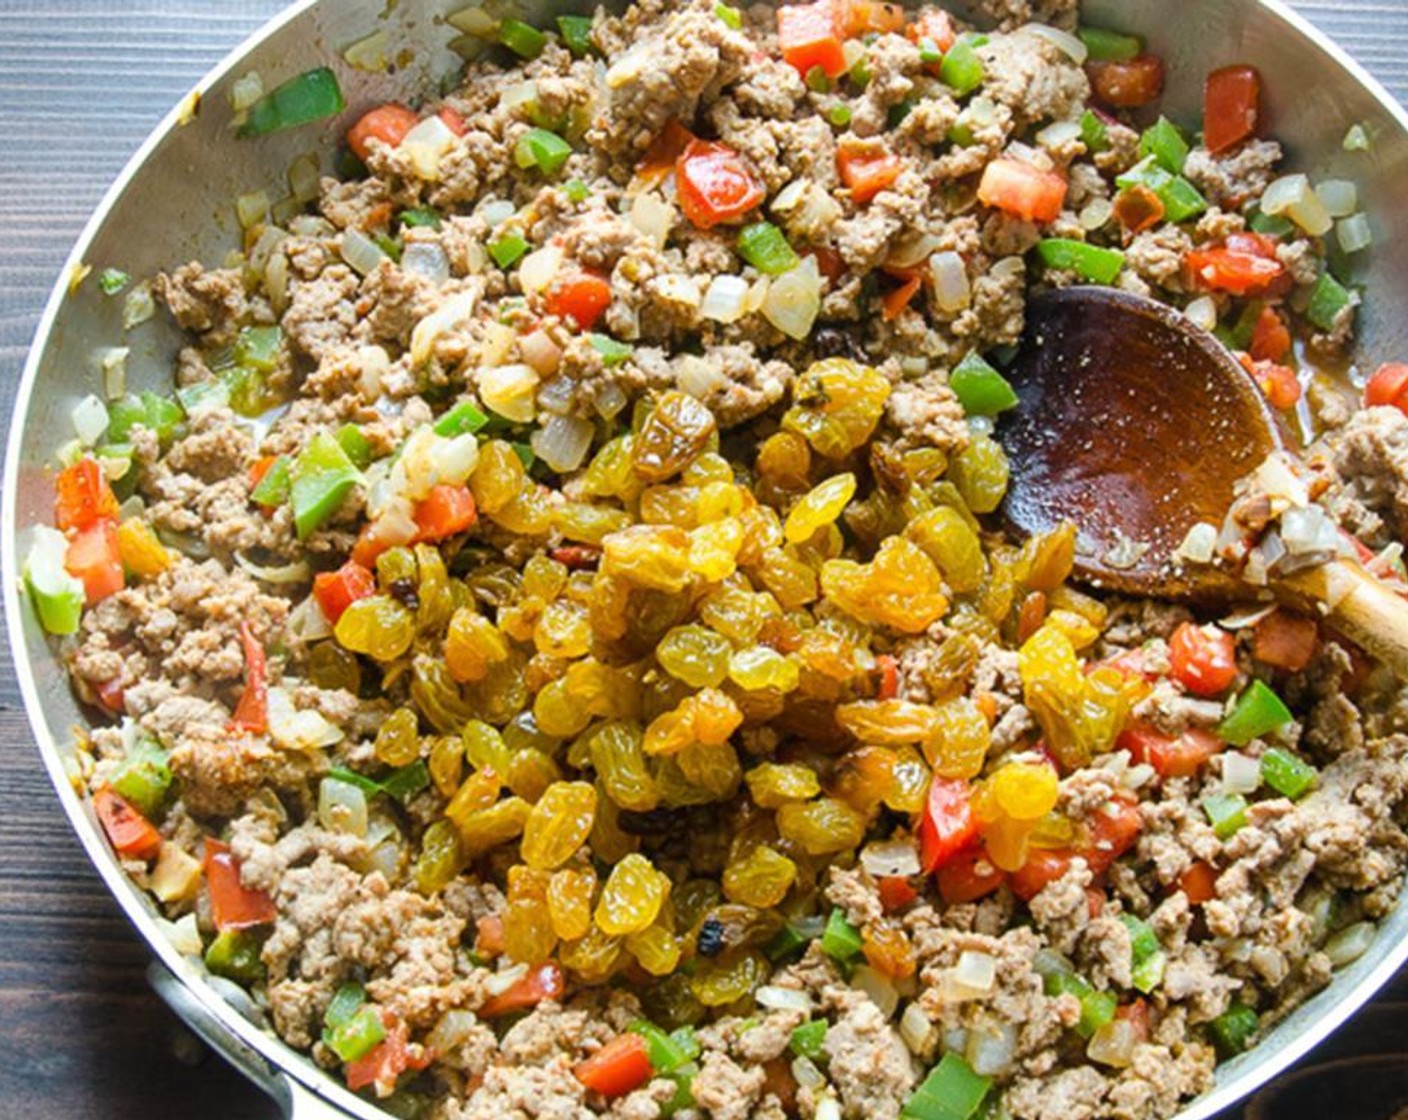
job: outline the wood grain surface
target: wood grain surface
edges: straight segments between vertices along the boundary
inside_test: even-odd
[[[222,1062],[210,1058],[149,991],[142,975],[149,955],[107,895],[70,833],[31,743],[6,647],[0,654],[0,1117],[30,1120],[157,1120],[199,1115],[204,1120],[264,1120],[278,1113]],[[274,0],[0,0],[0,271],[0,418],[8,420],[15,384],[42,305],[71,243],[109,182],[157,120],[211,65],[282,6]],[[1334,36],[1400,97],[1408,99],[1408,0],[1309,0],[1292,5]],[[1408,1052],[1408,983],[1402,977],[1373,1006],[1308,1060],[1324,1087],[1326,1062],[1358,1055]],[[1391,1075],[1350,1078],[1371,1087],[1370,1103],[1350,1103],[1335,1087],[1312,1093],[1293,1081],[1265,1102],[1262,1119],[1333,1115],[1360,1120],[1388,1120],[1401,1103]]]

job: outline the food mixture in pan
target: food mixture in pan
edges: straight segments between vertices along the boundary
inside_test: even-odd
[[[59,451],[55,527],[35,529],[27,587],[98,724],[83,744],[81,780],[124,867],[159,903],[169,934],[245,1012],[394,1115],[476,1120],[515,1118],[1164,1118],[1213,1084],[1214,1072],[1365,950],[1396,897],[1403,864],[1408,707],[1401,684],[1318,618],[1255,600],[1231,614],[1103,595],[1072,583],[1074,526],[1021,542],[1004,534],[1000,510],[1009,469],[994,422],[1016,400],[1005,377],[1031,292],[1084,281],[1158,296],[1228,343],[1307,447],[1305,470],[1269,462],[1224,523],[1190,532],[1180,561],[1237,560],[1248,586],[1346,554],[1397,580],[1408,500],[1408,366],[1384,366],[1360,393],[1343,373],[1359,297],[1346,277],[1372,239],[1352,183],[1294,175],[1259,122],[1259,75],[1246,66],[1167,79],[1207,87],[1203,120],[1159,116],[1165,64],[1134,37],[1082,25],[1071,0],[993,0],[982,33],[937,8],[832,0],[776,8],[646,0],[619,16],[564,17],[546,29],[474,9],[453,17],[473,62],[445,99],[354,114],[338,179],[296,163],[288,199],[241,196],[242,252],[143,281],[111,268],[92,277],[136,326],[161,306],[189,335],[170,396],[126,391],[122,348],[102,352],[106,385],[74,413],[78,437]],[[264,89],[259,74],[235,83],[237,122],[248,137],[331,117],[344,108],[333,68]],[[375,36],[334,65],[385,66]],[[1350,152],[1373,138],[1346,120]]]

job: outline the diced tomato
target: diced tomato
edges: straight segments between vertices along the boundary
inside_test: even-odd
[[[120,678],[116,677],[94,685],[93,690],[98,705],[106,711],[116,715],[122,714],[125,709],[125,690]]]
[[[1007,874],[993,864],[982,847],[975,844],[957,853],[940,868],[936,875],[936,883],[941,896],[948,905],[955,905],[976,901],[996,891],[1008,878]]]
[[[375,593],[377,586],[375,577],[369,569],[350,559],[334,572],[322,572],[314,577],[313,591],[319,605],[328,621],[335,624],[349,605],[360,599],[368,597]]]
[[[1057,171],[1045,171],[1022,161],[1009,158],[998,158],[987,165],[978,189],[978,197],[985,205],[996,208],[1023,220],[1043,223],[1053,221],[1059,216],[1067,194],[1067,180]]]
[[[918,891],[908,879],[902,876],[882,876],[876,880],[877,890],[882,906],[887,913],[900,910],[918,898]]]
[[[1105,892],[1094,887],[1086,887],[1085,892],[1087,903],[1087,911],[1091,920],[1097,919],[1102,913],[1107,900]]]
[[[879,683],[877,691],[877,699],[883,700],[892,699],[898,696],[899,686],[898,665],[897,661],[893,656],[886,654],[876,656],[877,667],[879,674]]]
[[[92,605],[125,587],[125,576],[121,558],[117,521],[105,518],[91,524],[72,537],[65,558],[65,567],[69,573],[83,582],[87,604]]]
[[[505,991],[490,997],[479,1010],[480,1018],[491,1018],[523,1010],[527,1010],[548,999],[559,1000],[565,991],[565,983],[561,968],[553,961],[534,968]]]
[[[1095,876],[1102,874],[1135,843],[1142,828],[1142,818],[1138,804],[1132,797],[1116,796],[1091,815],[1087,823],[1091,833],[1090,843],[1077,851],[1085,858]]]
[[[436,485],[415,508],[414,519],[418,528],[417,541],[438,542],[466,531],[474,526],[478,519],[476,503],[468,486]]]
[[[945,11],[937,9],[926,9],[918,15],[914,22],[909,26],[906,33],[911,40],[917,43],[924,39],[931,40],[941,53],[945,53],[956,43],[957,33],[950,15]]]
[[[844,13],[843,22],[846,38],[858,38],[867,34],[899,33],[905,30],[907,21],[904,7],[898,3],[887,3],[882,0],[844,0],[842,6]]]
[[[1270,294],[1279,285],[1283,285],[1289,274],[1281,262],[1227,246],[1192,250],[1187,255],[1187,269],[1194,283],[1206,289],[1221,291],[1240,296],[1260,296]]]
[[[1229,234],[1224,240],[1225,246],[1230,249],[1269,260],[1277,260],[1279,243],[1275,236],[1251,231],[1242,231]]]
[[[886,293],[882,298],[882,318],[886,321],[892,321],[905,311],[920,289],[922,281],[917,273],[903,280],[899,286]]]
[[[918,831],[920,843],[922,869],[928,874],[942,866],[957,853],[977,839],[979,826],[970,804],[971,790],[968,781],[935,777],[932,781]]]
[[[1254,379],[1273,408],[1283,411],[1294,407],[1301,399],[1302,389],[1295,371],[1283,365],[1268,361],[1253,361],[1248,354],[1246,364]]]
[[[369,569],[374,569],[378,557],[393,547],[411,543],[410,539],[403,538],[398,530],[389,530],[380,522],[372,522],[363,526],[354,545],[351,556],[354,561]]]
[[[737,152],[725,145],[695,139],[688,144],[676,162],[676,177],[679,202],[687,218],[698,228],[705,229],[741,218],[758,206],[765,197],[764,187]]]
[[[786,5],[777,9],[778,41],[784,61],[792,65],[803,78],[815,67],[820,67],[829,78],[837,77],[848,70],[842,43],[844,14],[838,0],[816,0],[812,3]]]
[[[1257,622],[1253,631],[1253,656],[1264,664],[1289,672],[1300,672],[1307,668],[1314,656],[1318,645],[1318,625],[1313,619],[1278,608]]]
[[[394,149],[419,122],[420,118],[416,112],[400,104],[390,103],[378,107],[365,114],[352,126],[347,135],[348,146],[359,160],[366,161],[371,154],[370,141],[377,140]]]
[[[229,723],[231,728],[260,735],[268,729],[268,715],[267,663],[264,648],[255,635],[248,621],[242,620],[240,627],[246,670],[246,678],[244,690]]]
[[[824,279],[833,284],[845,274],[845,264],[839,253],[827,246],[816,246],[802,250],[800,255],[809,256],[815,259],[820,273]]]
[[[1217,872],[1213,866],[1200,860],[1192,864],[1179,878],[1179,887],[1192,905],[1200,905],[1216,897],[1216,888]]]
[[[1143,650],[1138,649],[1126,651],[1097,664],[1095,667],[1112,669],[1128,677],[1136,677],[1152,682],[1159,676],[1147,667]]]
[[[573,570],[578,570],[592,568],[599,563],[601,556],[601,550],[590,546],[580,545],[567,545],[550,550],[549,554],[551,558]]]
[[[785,1055],[763,1062],[761,1066],[764,1077],[759,1093],[759,1099],[765,1099],[769,1096],[775,1097],[784,1115],[790,1117],[798,1116],[797,1099],[799,1086],[792,1069],[792,1064]]]
[[[1214,626],[1201,627],[1186,621],[1176,629],[1169,642],[1170,675],[1187,690],[1199,697],[1212,698],[1224,693],[1237,677],[1236,646],[1232,635]]]
[[[1205,730],[1190,728],[1177,737],[1167,736],[1150,727],[1134,726],[1125,729],[1117,741],[1118,747],[1129,751],[1135,762],[1149,764],[1164,778],[1194,777],[1206,762],[1224,749],[1225,745],[1217,736]]]
[[[1408,416],[1408,364],[1400,363],[1387,363],[1381,365],[1365,386],[1364,401],[1366,407],[1383,406],[1396,407]]]
[[[477,919],[476,932],[475,951],[482,955],[492,957],[502,954],[506,947],[503,917],[492,915]]]
[[[1138,1042],[1147,1042],[1150,1028],[1148,1002],[1141,998],[1137,998],[1131,1002],[1118,1007],[1115,1013],[1116,1018],[1130,1023],[1135,1037]]]
[[[656,185],[674,171],[677,161],[684,150],[696,137],[676,119],[672,118],[654,139],[641,162],[636,168],[635,175],[649,185]]]
[[[157,857],[163,840],[154,825],[133,805],[109,787],[104,786],[93,794],[94,809],[110,842],[117,853],[125,858],[148,861]]]
[[[243,929],[269,924],[277,918],[277,910],[271,897],[265,891],[246,888],[241,881],[239,862],[225,843],[207,836],[204,843],[204,867],[210,903],[212,921],[218,931]]]
[[[468,126],[463,116],[455,109],[447,105],[441,107],[437,114],[439,118],[450,130],[457,137],[462,137],[468,132]]]
[[[1032,849],[1025,864],[1010,876],[1010,885],[1014,894],[1023,901],[1029,901],[1049,884],[1062,878],[1070,868],[1076,853],[1069,849]]]
[[[640,1034],[628,1031],[614,1038],[590,1057],[576,1066],[573,1072],[579,1081],[589,1089],[607,1098],[623,1096],[649,1081],[652,1073],[647,1043]]]
[[[379,1095],[389,1095],[394,1091],[397,1079],[404,1071],[424,1069],[433,1057],[426,1049],[418,1044],[409,1044],[409,1027],[390,1011],[382,1009],[381,1016],[386,1032],[385,1038],[363,1057],[347,1063],[344,1071],[348,1088],[354,1091],[373,1086]]]
[[[1162,94],[1164,83],[1164,64],[1158,56],[1146,54],[1127,61],[1090,60],[1085,66],[1097,99],[1114,108],[1137,108],[1150,104]]]
[[[1204,101],[1204,143],[1210,153],[1217,155],[1229,150],[1255,134],[1258,126],[1261,81],[1258,71],[1252,66],[1230,66],[1213,71],[1206,79]]]
[[[579,329],[585,331],[590,330],[610,305],[612,296],[611,286],[608,280],[598,274],[584,270],[568,274],[557,279],[548,290],[546,298],[546,309],[548,313],[564,319],[571,318]]]
[[[1141,184],[1122,191],[1117,195],[1114,205],[1114,214],[1125,229],[1133,235],[1157,226],[1164,218],[1166,209],[1158,194],[1148,187]]]
[[[1279,363],[1283,362],[1292,349],[1292,337],[1284,319],[1274,308],[1267,306],[1262,309],[1255,324],[1250,344],[1250,354],[1255,360]]]
[[[60,531],[85,530],[100,520],[115,520],[119,515],[119,504],[100,465],[93,458],[85,458],[61,471],[56,479],[55,521]]]
[[[275,455],[268,455],[258,459],[248,468],[247,475],[248,486],[251,491],[257,488],[269,471],[277,461],[279,457]]]

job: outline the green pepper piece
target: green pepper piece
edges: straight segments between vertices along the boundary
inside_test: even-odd
[[[344,1026],[366,1002],[366,993],[362,985],[356,982],[349,982],[340,986],[329,1003],[324,1014],[324,1023],[326,1027],[335,1028]]]
[[[1082,1037],[1089,1038],[1100,1028],[1113,1020],[1118,1002],[1112,993],[1097,990],[1076,974],[1062,971],[1049,973],[1044,978],[1044,990],[1047,995],[1053,997],[1065,994],[1073,995],[1080,1001],[1081,1015],[1075,1029]]]
[[[861,952],[862,942],[860,931],[848,921],[843,910],[834,907],[829,916],[825,928],[821,936],[821,949],[833,959],[840,962],[849,961]]]
[[[974,48],[975,43],[962,38],[955,42],[945,55],[939,69],[939,77],[957,96],[962,97],[976,90],[982,83],[985,77],[984,67]]]
[[[1227,840],[1246,825],[1248,803],[1241,794],[1215,793],[1206,795],[1202,798],[1202,805],[1218,839]]]
[[[177,400],[189,416],[210,409],[227,407],[230,400],[230,387],[220,378],[213,379],[178,388],[175,393]]]
[[[395,770],[382,781],[381,790],[398,802],[405,803],[413,796],[428,787],[431,780],[427,765],[423,760],[418,759],[413,762]]]
[[[921,37],[917,44],[921,63],[927,65],[941,63],[943,54],[933,39],[928,37]]]
[[[1109,134],[1108,125],[1093,110],[1086,110],[1083,114],[1081,120],[1081,139],[1090,153],[1094,154],[1106,151],[1109,147]]]
[[[687,1061],[693,1061],[702,1055],[702,1045],[693,1026],[685,1025],[670,1032],[670,1037],[685,1056]]]
[[[1077,35],[1087,48],[1090,59],[1098,61],[1129,61],[1139,56],[1144,48],[1142,40],[1138,36],[1127,35],[1101,28],[1083,26],[1077,29]]]
[[[150,819],[157,819],[172,783],[172,774],[168,762],[168,753],[150,736],[139,735],[132,749],[110,780],[111,787]]]
[[[290,499],[290,459],[286,456],[280,455],[274,461],[251,492],[251,500],[259,505],[271,508],[275,508],[282,505]]]
[[[676,1083],[676,1090],[673,1096],[661,1105],[661,1116],[667,1118],[682,1110],[695,1108],[695,1103],[692,1092],[692,1085],[694,1078],[699,1072],[699,1067],[696,1062],[691,1061],[670,1075],[670,1079]]]
[[[1264,234],[1280,238],[1287,238],[1294,234],[1296,230],[1294,223],[1282,215],[1270,215],[1259,210],[1250,218],[1249,225],[1253,232]]]
[[[720,2],[715,4],[713,11],[715,15],[731,29],[737,31],[743,28],[743,18],[740,9]]]
[[[500,268],[507,269],[527,253],[530,243],[516,231],[509,231],[488,244],[488,252]]]
[[[1320,330],[1328,332],[1335,329],[1336,321],[1342,311],[1352,303],[1351,293],[1328,271],[1324,271],[1312,290],[1306,312],[1306,318]]]
[[[575,57],[584,57],[593,51],[594,46],[590,37],[594,20],[591,16],[574,15],[557,16],[557,24],[564,43]]]
[[[178,401],[149,392],[145,392],[140,396],[146,415],[146,426],[156,434],[161,444],[165,447],[174,439],[186,414],[182,406]]]
[[[547,39],[543,32],[522,21],[512,18],[505,18],[500,22],[498,36],[501,43],[519,57],[525,60],[531,60],[538,57],[546,45]]]
[[[344,767],[330,767],[325,777],[357,787],[369,795],[375,795],[384,792],[383,785],[370,777]]]
[[[1156,934],[1148,922],[1132,914],[1122,913],[1120,919],[1130,933],[1132,958],[1136,963],[1159,951],[1160,945]]]
[[[1111,284],[1122,270],[1125,258],[1124,252],[1066,238],[1047,238],[1037,244],[1038,253],[1046,267],[1075,271],[1082,279],[1101,284]]]
[[[1160,949],[1131,968],[1131,982],[1134,988],[1144,994],[1149,994],[1162,981],[1167,963],[1166,954]]]
[[[439,211],[430,207],[423,207],[403,210],[398,215],[398,221],[403,227],[414,228],[426,228],[439,229],[442,222],[442,217]]]
[[[760,272],[770,275],[779,275],[796,267],[799,258],[781,230],[770,222],[758,221],[745,226],[740,230],[737,240],[737,248],[740,256]]]
[[[588,343],[601,355],[604,366],[611,367],[620,365],[633,355],[634,351],[631,345],[617,341],[606,335],[593,332],[587,335]]]
[[[858,89],[863,91],[868,85],[872,77],[872,71],[868,62],[868,56],[862,55],[852,66],[848,73],[848,78]]]
[[[807,945],[812,940],[819,936],[824,925],[820,919],[800,919],[788,923],[774,936],[765,949],[766,955],[775,962],[790,956]]]
[[[1161,115],[1157,122],[1142,133],[1139,149],[1140,156],[1152,156],[1161,167],[1175,175],[1182,173],[1189,151],[1189,146],[1179,128]]]
[[[1172,174],[1159,165],[1152,155],[1146,157],[1127,172],[1117,177],[1116,182],[1121,189],[1128,189],[1134,186],[1145,186],[1154,191],[1164,205],[1166,219],[1176,224],[1183,222],[1207,210],[1207,202],[1192,183],[1181,176]]]
[[[489,417],[474,403],[466,400],[459,403],[443,414],[436,421],[432,430],[438,435],[449,438],[464,434],[477,432],[489,423]]]
[[[850,106],[843,104],[835,104],[827,112],[827,119],[834,127],[843,128],[850,124],[853,114]]]
[[[362,476],[333,436],[321,433],[299,454],[292,467],[290,477],[290,490],[297,536],[304,541],[330,517],[335,513],[353,487],[362,481]]]
[[[824,1056],[824,1045],[829,1026],[825,1019],[808,1020],[795,1028],[790,1037],[789,1046],[794,1054],[814,1061]]]
[[[514,154],[515,163],[522,169],[536,168],[546,175],[554,175],[560,170],[572,153],[572,148],[564,139],[555,133],[542,128],[532,128],[520,135],[515,145]]]
[[[378,1011],[374,1006],[363,1005],[339,1026],[325,1029],[321,1040],[344,1062],[354,1061],[366,1055],[385,1038],[385,1028]]]
[[[282,330],[277,326],[252,326],[241,329],[234,344],[233,354],[236,364],[267,373],[275,369],[282,341]]]
[[[536,454],[528,443],[520,442],[512,442],[511,447],[526,470],[531,470],[537,460]]]
[[[325,66],[301,74],[285,82],[265,95],[250,108],[247,119],[237,133],[242,139],[275,133],[333,116],[344,111],[346,103],[334,72]]]
[[[1291,722],[1293,715],[1284,703],[1268,685],[1255,679],[1234,705],[1233,709],[1218,728],[1218,736],[1235,746],[1243,746]]]
[[[912,1120],[970,1120],[978,1111],[991,1086],[991,1078],[977,1074],[966,1061],[955,1053],[947,1052],[930,1072],[918,1089],[901,1110],[901,1115]]]
[[[591,188],[581,179],[573,178],[564,183],[562,188],[568,199],[574,203],[581,203],[591,196]]]
[[[629,1025],[628,1030],[641,1036],[646,1041],[649,1060],[655,1074],[669,1074],[688,1062],[690,1058],[671,1036],[653,1024],[645,1020],[636,1020]]]
[[[349,423],[336,431],[335,438],[354,465],[360,470],[365,469],[374,459],[374,446],[359,426]]]
[[[969,352],[949,374],[949,384],[968,416],[993,416],[1018,405],[1018,398],[1007,380],[975,350]]]
[[[65,563],[69,541],[57,530],[44,525],[33,529],[34,539],[24,567],[24,582],[43,627],[48,633],[60,635],[77,633],[85,601],[84,583],[68,572]]]
[[[1261,760],[1261,774],[1264,781],[1275,791],[1292,800],[1298,800],[1315,786],[1319,775],[1316,768],[1282,747],[1272,747],[1263,754]]]
[[[824,68],[818,65],[809,68],[804,77],[804,83],[811,92],[825,93],[831,90],[831,81]]]
[[[236,930],[230,929],[219,933],[205,951],[204,958],[206,966],[211,973],[241,983],[250,984],[263,980],[265,969],[260,956],[264,935],[253,930]]]
[[[912,111],[915,99],[907,97],[898,103],[891,105],[887,111],[887,129],[896,129]]]
[[[116,268],[106,268],[100,275],[98,281],[100,289],[105,295],[113,296],[121,293],[131,281],[130,275],[124,271]]]
[[[1215,1047],[1224,1061],[1246,1051],[1259,1026],[1259,1017],[1252,1008],[1240,1004],[1235,1004],[1213,1020],[1209,1027]]]

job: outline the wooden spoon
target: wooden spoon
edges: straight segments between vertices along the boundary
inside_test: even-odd
[[[1251,376],[1216,338],[1170,307],[1133,294],[1107,288],[1078,287],[1045,293],[1029,302],[1025,337],[1008,375],[1020,404],[1000,418],[997,433],[1011,461],[1012,475],[1003,515],[1023,535],[1046,531],[1065,519],[1078,525],[1077,574],[1083,581],[1127,594],[1210,604],[1248,600],[1261,591],[1211,566],[1175,564],[1174,554],[1196,522],[1221,525],[1233,501],[1235,483],[1287,446],[1275,416]],[[1271,583],[1276,598],[1300,607],[1317,606],[1342,631],[1401,674],[1408,675],[1408,603],[1354,561],[1339,560]]]

